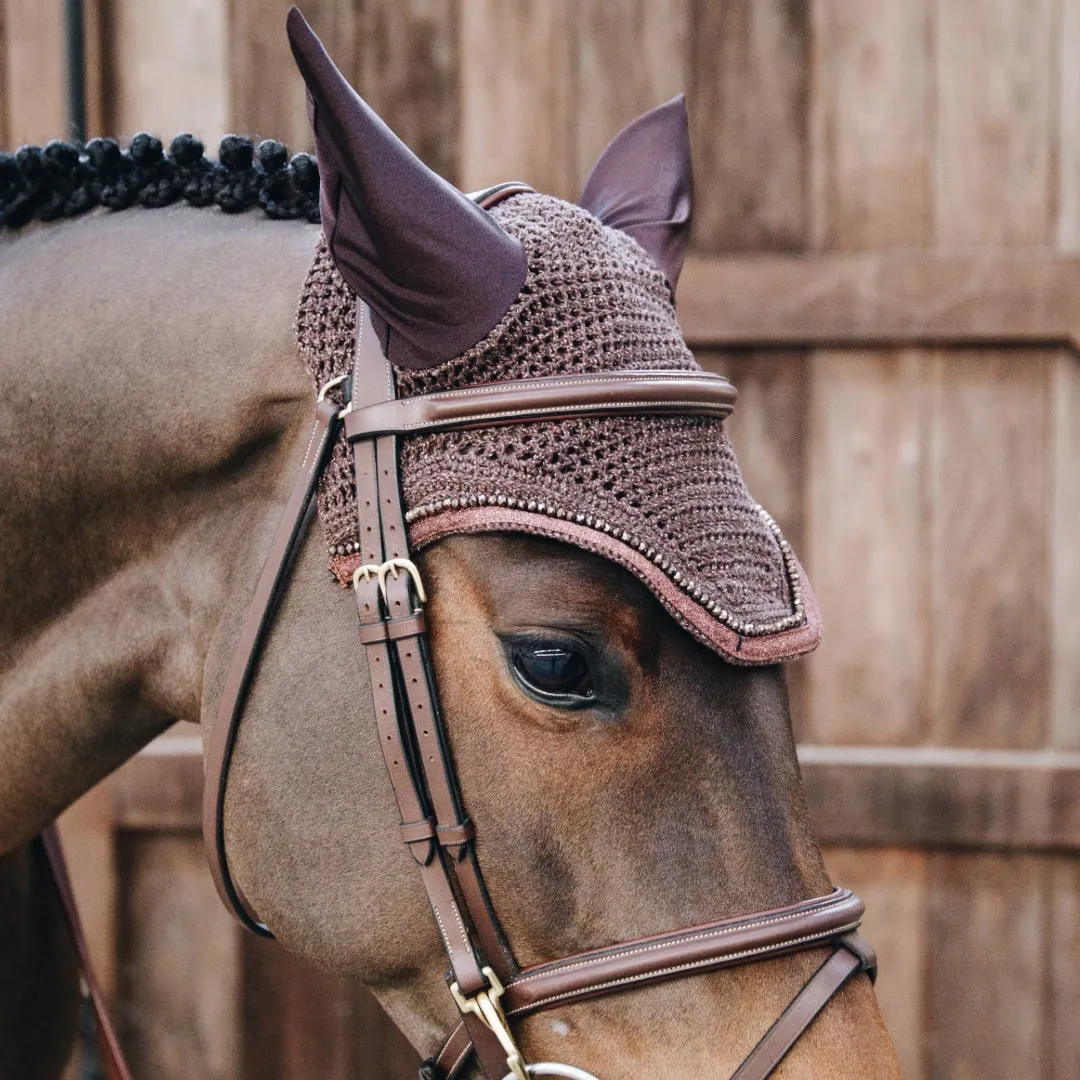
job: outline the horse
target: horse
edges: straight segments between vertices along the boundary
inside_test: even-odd
[[[200,720],[211,762],[229,712],[221,707],[253,593],[298,468],[311,462],[312,379],[297,362],[294,320],[298,295],[337,296],[415,394],[433,372],[457,371],[536,283],[509,228],[426,171],[347,86],[295,10],[288,31],[308,88],[320,173],[321,228],[303,205],[302,161],[290,220],[195,207],[164,197],[160,155],[151,145],[144,184],[164,205],[151,209],[90,209],[78,182],[61,193],[79,212],[37,222],[0,234],[0,502],[0,761],[0,844],[6,873],[24,875],[33,836],[72,802],[179,718]],[[781,658],[817,643],[808,600],[770,637],[708,605],[611,531],[522,505],[420,504],[430,444],[416,438],[401,451],[417,575],[428,601],[423,612],[452,761],[475,834],[454,836],[455,858],[475,855],[516,965],[530,971],[560,957],[827,896],[832,887],[810,825],[792,734]],[[217,840],[233,908],[300,957],[364,981],[424,1059],[428,1073],[463,1012],[446,990],[443,945],[417,874],[416,844],[432,845],[428,832],[399,835],[401,815],[383,758],[376,680],[357,645],[357,604],[339,582],[369,582],[357,549],[335,537],[333,461],[320,496],[328,545],[309,529],[298,548],[249,682],[221,781]],[[732,1075],[833,951],[825,940],[818,946],[536,1012],[512,1023],[522,1060],[574,1061],[561,1072],[521,1071],[512,1075],[691,1078]],[[504,203],[562,214],[635,261],[660,311],[677,279],[688,225],[688,144],[681,100],[623,131],[593,172],[592,211],[514,190]],[[856,970],[770,1074],[787,1080],[897,1078],[900,1070],[868,978]],[[51,946],[45,905],[25,924],[64,984],[71,957]],[[27,1032],[7,1022],[0,1031],[0,1060],[10,1061]],[[251,158],[239,143],[240,177],[223,191],[251,190]],[[540,297],[553,322],[569,320],[564,293]],[[57,1075],[46,1054],[19,1076]],[[460,438],[448,433],[438,453],[465,456]],[[621,182],[638,186],[607,208],[603,202]],[[475,1060],[459,1075],[493,1075]],[[195,188],[214,172],[198,159]],[[126,184],[143,165],[124,157]],[[51,1010],[70,1031],[71,1007]],[[694,426],[721,438],[719,420]],[[97,148],[102,170],[117,153]],[[613,479],[594,468],[597,491]]]

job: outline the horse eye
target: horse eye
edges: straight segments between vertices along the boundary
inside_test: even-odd
[[[510,651],[511,667],[519,683],[526,692],[543,703],[568,708],[582,707],[591,703],[595,694],[592,672],[584,651],[568,644],[542,643],[514,644]]]

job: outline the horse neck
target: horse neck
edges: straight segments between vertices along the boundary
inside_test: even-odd
[[[295,355],[292,320],[316,231],[303,225],[179,208],[165,211],[100,214],[31,230],[0,245],[0,323],[5,329],[5,362],[0,371],[0,494],[9,510],[0,521],[0,748],[6,775],[0,798],[0,850],[10,850],[174,719],[198,716],[203,660],[228,599],[244,582],[269,509],[280,502],[289,480],[285,461],[300,436],[310,407],[310,388]]]

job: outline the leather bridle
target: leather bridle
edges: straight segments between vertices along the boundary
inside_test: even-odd
[[[359,639],[368,663],[380,742],[401,819],[400,836],[417,864],[449,963],[448,981],[462,1018],[438,1055],[421,1068],[422,1078],[452,1080],[474,1051],[488,1080],[524,1080],[528,1076],[590,1077],[570,1065],[526,1065],[514,1040],[512,1022],[531,1013],[651,983],[758,961],[828,944],[834,949],[739,1067],[732,1080],[764,1080],[833,996],[858,972],[876,973],[873,951],[855,932],[863,914],[863,902],[845,890],[779,908],[594,950],[525,969],[518,966],[490,902],[477,859],[474,827],[466,814],[440,709],[425,627],[423,583],[410,555],[398,474],[400,438],[411,434],[567,417],[660,414],[728,416],[736,394],[725,378],[700,372],[641,372],[528,379],[397,400],[392,367],[382,353],[368,310],[360,304],[353,374],[333,380],[319,393],[315,422],[304,460],[259,579],[225,683],[209,745],[204,803],[204,833],[213,877],[223,901],[247,928],[271,937],[230,875],[224,844],[224,800],[230,760],[256,662],[304,532],[320,476],[342,426],[352,449],[356,478],[359,543],[364,562],[353,576]],[[476,198],[482,207],[529,188],[504,184]],[[351,381],[351,398],[344,407],[330,399]]]

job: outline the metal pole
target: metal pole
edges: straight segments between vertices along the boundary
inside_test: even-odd
[[[65,0],[66,59],[67,65],[67,95],[71,139],[80,142],[85,141],[86,131],[85,54],[85,28],[83,0]]]

